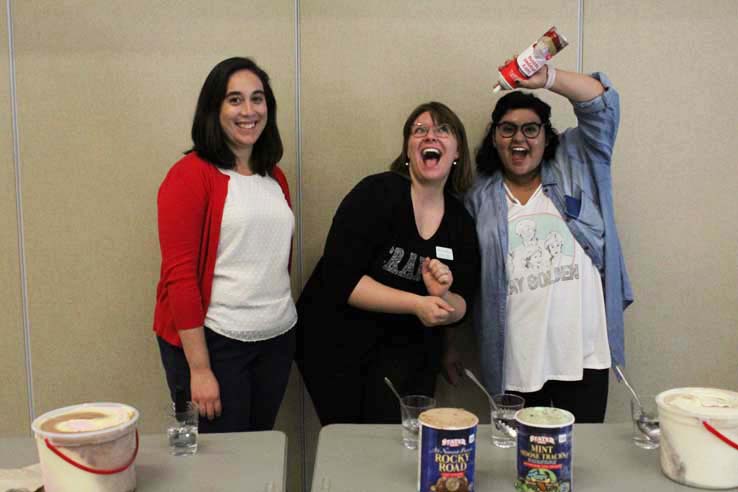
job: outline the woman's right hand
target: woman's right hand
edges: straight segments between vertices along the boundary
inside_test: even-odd
[[[190,378],[191,400],[197,404],[200,415],[211,420],[221,415],[222,408],[219,391],[219,384],[210,366],[209,355],[203,326],[194,328],[179,331],[180,338],[190,371]]]
[[[222,409],[219,393],[219,385],[217,380],[210,368],[192,370],[190,374],[191,398],[197,405],[201,416],[206,417],[211,420],[221,415]]]
[[[444,325],[449,321],[451,314],[456,310],[453,306],[440,297],[432,296],[420,296],[415,307],[415,314],[424,326],[429,327]]]

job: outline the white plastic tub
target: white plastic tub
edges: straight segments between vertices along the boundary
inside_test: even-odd
[[[134,463],[138,450],[138,435],[136,429],[139,412],[133,407],[118,403],[86,403],[61,408],[45,413],[33,421],[32,426],[35,436],[46,492],[133,492],[136,487]]]
[[[689,486],[712,489],[725,489],[738,487],[738,392],[712,388],[699,388],[693,387],[672,389],[661,393],[656,397],[658,407],[661,432],[660,461],[663,473],[672,480]]]

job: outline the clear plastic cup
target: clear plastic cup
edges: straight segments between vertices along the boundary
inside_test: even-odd
[[[199,411],[196,403],[189,401],[177,412],[173,403],[168,416],[167,433],[170,449],[170,453],[176,456],[181,456],[192,455],[196,453],[198,446],[198,431]]]
[[[517,435],[516,431],[517,425],[515,418],[516,412],[524,407],[525,401],[521,396],[503,393],[497,394],[492,397],[497,408],[491,408],[492,441],[495,446],[501,448],[510,448],[516,446],[516,439]]]
[[[433,398],[422,395],[409,395],[401,398],[400,403],[401,408],[402,430],[402,441],[404,446],[409,449],[417,449],[418,445],[420,424],[419,425],[418,418],[421,413],[436,406],[436,402]]]
[[[631,398],[631,413],[633,425],[633,441],[636,446],[645,449],[657,449],[660,445],[659,418],[655,397],[651,395],[644,395],[640,397],[641,399],[641,405],[638,404],[635,399]]]

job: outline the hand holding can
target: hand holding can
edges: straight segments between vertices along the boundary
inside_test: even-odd
[[[540,39],[527,48],[515,58],[508,61],[499,69],[499,76],[498,81],[493,90],[495,92],[502,90],[508,90],[516,88],[518,80],[526,80],[536,73],[555,55],[568,45],[566,38],[556,30],[555,26],[553,26],[540,37]]]

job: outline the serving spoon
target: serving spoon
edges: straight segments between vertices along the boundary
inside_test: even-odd
[[[499,410],[491,395],[487,391],[486,389],[470,370],[465,368],[464,371],[467,377],[473,381],[482,391],[487,397],[491,407],[493,415],[499,411]],[[513,438],[517,437],[517,430],[506,423],[503,419],[493,418],[493,422],[496,428],[502,432]]]
[[[620,380],[626,387],[633,397],[640,410],[636,424],[639,430],[651,439],[657,441],[660,437],[660,425],[658,421],[648,417],[644,411],[642,402],[639,396],[633,387],[628,381],[622,369],[619,365],[615,365],[614,369]]]
[[[615,365],[614,370],[618,376],[620,380],[626,387],[629,391],[633,397],[637,404],[640,409],[643,409],[643,406],[639,396],[635,390],[630,384],[624,374],[622,369],[619,365]]]
[[[487,397],[489,401],[490,405],[494,411],[499,410],[491,395],[487,391],[485,387],[482,384],[469,369],[465,368],[464,371],[467,377],[472,380]]]
[[[402,398],[399,393],[395,388],[394,386],[388,377],[384,377],[384,380],[387,385],[398,399],[401,405],[402,405]]]

